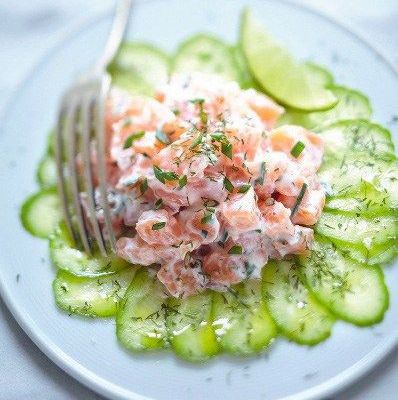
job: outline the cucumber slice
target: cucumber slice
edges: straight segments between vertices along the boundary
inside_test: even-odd
[[[158,279],[153,271],[147,268],[141,268],[136,275],[129,287],[119,308],[116,319],[116,334],[121,344],[131,351],[137,351],[161,348],[165,346],[167,337],[165,323],[165,310],[164,303],[166,295],[164,287]]]
[[[375,244],[370,248],[366,248],[365,245],[348,243],[334,239],[330,239],[344,256],[349,257],[361,263],[371,265],[379,265],[388,263],[397,255],[398,251],[398,244],[396,239],[389,240],[382,244]]]
[[[21,208],[21,213],[20,213],[22,224],[27,231],[33,235],[42,238],[47,238],[53,231],[63,217],[59,198],[55,188],[46,188],[32,195],[26,199]]]
[[[278,125],[288,124],[299,125],[307,128],[316,131],[339,120],[356,119],[360,118],[367,119],[371,117],[372,111],[368,98],[359,92],[342,86],[331,86],[330,89],[338,99],[336,106],[329,110],[325,111],[307,113],[288,109],[278,122]]]
[[[324,340],[330,336],[335,319],[324,306],[319,303],[303,284],[299,274],[299,266],[292,261],[271,261],[263,268],[263,295],[266,300],[270,312],[281,332],[291,340],[301,344],[310,345],[316,344]]]
[[[362,155],[366,157],[370,160],[382,160],[387,161],[395,159],[395,154],[394,145],[391,139],[391,135],[389,131],[377,124],[364,120],[354,120],[340,121],[329,126],[321,130],[320,133],[325,143],[324,163],[326,164],[331,160],[338,160],[342,161],[348,156],[354,155],[356,157]]]
[[[359,217],[353,215],[324,211],[320,219],[315,227],[315,231],[321,235],[330,238],[331,240],[335,239],[347,243],[351,243],[361,245],[370,250],[374,245],[383,244],[388,241],[397,239],[398,230],[398,220],[396,216],[385,215],[371,218]]]
[[[47,143],[47,155],[53,157],[55,156],[55,142],[56,138],[55,129],[51,129],[49,133],[48,132]]]
[[[212,293],[207,291],[201,294],[191,296],[183,300],[175,299],[169,299],[166,317],[166,323],[169,340],[177,355],[187,360],[197,362],[206,360],[213,356],[219,352],[219,346],[213,326],[212,303]]]
[[[122,298],[136,271],[135,267],[131,267],[110,275],[93,278],[85,277],[79,277],[62,270],[58,270],[56,278],[53,283],[53,289],[57,306],[71,314],[77,314],[87,316],[109,317],[116,314],[118,305]]]
[[[325,87],[328,87],[332,85],[334,81],[333,74],[332,76],[331,72],[324,67],[312,62],[306,62],[305,65],[309,74],[311,74],[313,80],[318,80],[319,84]]]
[[[250,10],[246,9],[242,16],[240,35],[242,48],[247,60],[251,73],[264,90],[277,100],[281,104],[297,109],[309,111],[330,109],[338,102],[333,93],[322,84],[319,79],[313,79],[312,75],[307,66],[296,62],[286,49],[282,47],[266,32],[261,24],[254,16]]]
[[[344,320],[360,326],[367,326],[381,321],[388,306],[388,292],[381,269],[376,266],[371,267],[357,262],[342,255],[331,242],[318,237],[309,256],[300,258],[303,266],[303,273],[310,288],[319,301],[331,309],[334,314]]]
[[[113,80],[113,84],[129,91],[133,94],[153,96],[156,87],[167,82],[168,78],[169,64],[168,56],[161,50],[150,44],[134,42],[134,43],[124,42],[116,58],[108,68]]]
[[[172,68],[173,72],[182,72],[187,73],[199,71],[200,72],[216,74],[221,76],[227,80],[231,80],[239,82],[241,78],[239,68],[229,46],[219,39],[210,35],[204,34],[198,34],[183,42],[179,47],[174,58]]]
[[[277,333],[276,327],[270,315],[262,298],[261,291],[261,282],[258,280],[251,280],[236,286],[227,293],[214,293],[214,310],[215,320],[213,324],[220,344],[223,350],[229,353],[236,354],[252,354],[260,351],[267,346],[268,346]]]
[[[43,188],[53,187],[57,185],[57,176],[56,165],[55,161],[53,157],[46,155],[40,162],[37,171],[36,175],[39,185]]]
[[[77,276],[84,276],[93,277],[112,274],[129,266],[130,265],[126,261],[115,256],[103,257],[97,250],[91,258],[84,252],[73,247],[73,243],[65,226],[62,222],[49,237],[50,255],[53,264],[59,269],[64,270]]]
[[[362,216],[372,216],[395,213],[398,212],[398,204],[393,202],[387,190],[382,190],[378,189],[372,184],[365,181],[361,181],[358,186],[358,190],[351,194],[350,196],[331,197],[327,198],[325,209],[330,210],[340,211],[353,213]]]

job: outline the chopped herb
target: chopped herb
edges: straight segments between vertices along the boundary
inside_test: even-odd
[[[303,184],[298,196],[291,213],[291,217],[293,217],[297,211],[302,201],[308,186],[307,183],[303,183]]]
[[[127,149],[131,147],[134,141],[142,138],[145,134],[145,132],[144,131],[141,131],[134,133],[127,137],[124,144],[123,149]]]
[[[181,112],[180,111],[179,109],[175,108],[171,111],[173,112],[175,116],[179,116]]]
[[[162,199],[158,199],[155,203],[155,209],[157,210],[161,208],[163,204],[163,200]]]
[[[152,230],[157,231],[155,230],[159,230],[165,227],[166,223],[167,222],[159,222],[152,225]]]
[[[205,213],[202,219],[201,218],[201,223],[203,224],[207,224],[212,221],[213,216],[213,212],[209,210],[210,211],[205,212]]]
[[[187,177],[188,176],[184,175],[180,177],[179,180],[179,187],[180,189],[184,187],[187,183]]]
[[[192,150],[196,148],[199,144],[201,144],[203,138],[203,134],[201,133],[200,133],[197,138],[193,141],[190,147],[190,150]]]
[[[162,143],[166,145],[170,144],[171,142],[171,141],[168,135],[161,130],[158,129],[156,132],[156,138]]]
[[[232,246],[228,252],[228,254],[233,255],[241,255],[243,252],[243,247],[240,245],[235,245],[233,246]]]
[[[145,193],[148,188],[148,182],[147,178],[143,178],[145,179],[141,182],[140,187],[140,191],[141,195]]]
[[[205,100],[202,98],[196,98],[189,101],[193,104],[203,104]]]
[[[290,152],[293,157],[298,158],[300,154],[301,154],[305,147],[305,144],[303,142],[299,141],[292,147],[291,152]]]
[[[201,105],[199,114],[201,122],[205,125],[207,124],[208,120],[208,116],[206,112],[205,112],[202,103]]]
[[[221,141],[224,139],[225,135],[223,133],[219,132],[214,132],[216,133],[211,134],[211,138],[215,141],[223,142]]]
[[[234,187],[230,180],[225,176],[223,181],[223,185],[226,190],[230,193],[232,193],[234,189]]]
[[[245,184],[241,186],[240,187],[238,191],[238,193],[243,193],[243,194],[248,192],[248,191],[251,187],[251,185],[249,184]]]
[[[163,171],[163,176],[165,180],[171,181],[178,180],[179,178],[174,172],[170,171]]]
[[[165,183],[165,179],[163,175],[163,172],[159,167],[155,166],[153,168],[155,176],[160,182]]]
[[[224,143],[224,141],[221,145],[221,150],[224,155],[229,158],[232,159],[232,144],[228,142],[229,143]]]
[[[262,161],[260,169],[260,174],[259,178],[256,179],[255,183],[261,185],[263,185],[265,180],[266,168],[266,163]]]

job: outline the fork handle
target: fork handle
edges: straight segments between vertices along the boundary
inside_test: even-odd
[[[119,0],[116,9],[110,33],[106,44],[105,49],[102,55],[96,64],[94,71],[100,74],[104,72],[108,66],[115,56],[118,50],[127,30],[132,3],[132,0]]]

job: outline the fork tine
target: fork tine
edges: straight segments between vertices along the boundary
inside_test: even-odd
[[[87,193],[88,201],[87,207],[88,205],[89,216],[94,233],[95,238],[101,253],[104,257],[107,255],[106,245],[100,227],[96,213],[94,188],[93,181],[93,174],[91,158],[91,134],[93,130],[92,122],[93,120],[93,107],[94,99],[92,93],[89,93],[84,99],[82,107],[82,137],[83,141],[82,148],[82,153],[84,177],[84,186]]]
[[[78,97],[73,96],[71,104],[68,110],[66,124],[66,136],[68,139],[68,164],[69,180],[72,196],[72,200],[76,217],[76,220],[81,241],[86,252],[90,255],[92,254],[91,247],[89,241],[81,204],[76,160],[77,154],[78,118],[81,111],[81,105],[78,100]]]
[[[110,88],[111,80],[109,75],[105,75],[101,83],[101,90],[97,97],[95,115],[96,120],[95,129],[97,149],[97,162],[100,197],[100,204],[104,212],[105,223],[112,251],[116,252],[116,241],[113,229],[107,193],[107,174],[105,162],[105,104]]]
[[[58,116],[57,126],[56,131],[56,139],[55,154],[57,170],[57,177],[58,175],[57,183],[59,196],[61,200],[64,217],[67,228],[74,245],[76,245],[77,241],[77,235],[74,229],[73,230],[72,218],[68,204],[66,180],[63,161],[64,155],[64,141],[65,119],[67,115],[67,99],[68,98],[64,97]]]

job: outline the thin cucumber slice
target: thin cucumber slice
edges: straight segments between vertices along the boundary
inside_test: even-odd
[[[63,217],[59,198],[55,188],[46,188],[32,195],[23,203],[20,214],[22,223],[26,230],[33,235],[42,238],[47,238],[53,231]]]
[[[361,245],[370,250],[374,245],[383,244],[388,241],[397,239],[398,230],[398,220],[396,216],[385,215],[371,218],[359,217],[355,215],[330,212],[322,212],[320,219],[315,227],[315,231],[321,235],[330,238],[331,240],[335,239],[347,243],[351,243]]]
[[[129,287],[119,308],[116,319],[116,334],[121,344],[131,351],[140,351],[161,348],[165,346],[167,337],[165,323],[165,310],[164,303],[166,295],[164,287],[158,279],[153,271],[147,268],[141,268],[137,273]]]
[[[310,345],[314,345],[324,340],[330,336],[335,319],[324,306],[319,303],[303,284],[299,272],[299,267],[293,260],[270,262],[263,268],[263,295],[266,300],[269,310],[276,324],[282,333],[291,340],[301,344]]]
[[[150,44],[134,42],[124,42],[116,58],[109,68],[113,80],[113,84],[129,91],[133,94],[153,96],[156,87],[167,82],[168,78],[169,64],[168,56],[161,50]]]
[[[201,294],[191,296],[183,300],[175,299],[170,299],[168,303],[166,322],[169,340],[176,354],[182,358],[191,361],[198,362],[206,360],[218,353],[220,348],[213,326],[212,303],[212,293],[208,291]]]
[[[261,289],[261,282],[258,280],[251,280],[244,283],[237,285],[228,292],[214,294],[214,327],[222,349],[228,353],[237,354],[252,354],[260,351],[271,343],[277,334],[277,330],[275,324],[272,319],[262,298]]]
[[[112,274],[129,266],[129,263],[115,256],[102,257],[97,250],[92,258],[84,252],[75,248],[67,230],[65,225],[62,222],[49,237],[50,256],[53,263],[58,269],[64,270],[77,276],[85,276],[92,277]]]
[[[330,239],[344,256],[349,257],[361,263],[369,265],[380,265],[389,263],[398,253],[398,244],[396,239],[389,240],[381,244],[376,244],[369,248],[368,248],[363,245],[359,244],[355,244],[344,242],[333,238]]]
[[[43,188],[53,187],[57,185],[57,178],[56,163],[53,157],[46,155],[40,162],[36,174],[39,185]]]
[[[58,270],[56,278],[53,283],[53,289],[57,306],[71,314],[77,314],[87,316],[109,317],[116,314],[119,303],[123,297],[127,288],[135,274],[137,268],[131,267],[110,275],[93,278],[85,277],[79,277],[62,270]]]
[[[288,124],[299,125],[307,128],[316,131],[339,120],[356,119],[360,118],[367,119],[371,117],[372,111],[368,98],[361,93],[351,89],[340,86],[331,86],[330,89],[338,99],[338,103],[334,107],[327,111],[311,112],[307,113],[289,109],[283,115],[278,122],[278,125]]]
[[[334,80],[333,76],[329,70],[328,70],[324,67],[312,62],[306,62],[305,65],[309,74],[311,74],[313,80],[318,80],[319,84],[325,87],[329,87],[333,84]]]
[[[377,124],[364,120],[359,119],[355,120],[340,121],[324,128],[319,132],[324,140],[325,146],[324,163],[326,164],[331,160],[338,160],[342,161],[348,156],[353,155],[357,157],[361,155],[368,157],[369,160],[382,160],[387,161],[395,159],[395,154],[394,145],[391,139],[391,135],[388,130]]]
[[[199,34],[189,38],[180,45],[174,58],[172,68],[173,72],[181,72],[185,73],[196,72],[210,73],[219,75],[227,80],[240,81],[240,71],[234,56],[231,51],[229,46],[219,39],[210,35],[204,34]]]
[[[374,184],[365,181],[361,181],[358,186],[358,189],[348,196],[331,197],[327,198],[325,209],[339,211],[348,212],[363,216],[372,216],[395,213],[398,212],[398,204],[394,202],[387,190],[378,189]]]
[[[240,39],[243,51],[246,57],[251,73],[262,87],[268,93],[280,103],[293,108],[307,111],[322,110],[328,109],[334,106],[338,102],[333,93],[322,84],[319,79],[313,79],[312,75],[307,66],[296,62],[286,49],[282,47],[266,32],[261,24],[254,16],[250,10],[246,9],[242,16],[240,35]]]
[[[249,69],[244,55],[240,46],[235,44],[231,49],[236,65],[239,70],[240,75],[239,82],[241,89],[247,89],[252,88],[259,89],[257,84],[252,77]]]
[[[331,242],[318,237],[309,256],[300,259],[303,266],[303,273],[310,288],[319,301],[332,310],[335,315],[344,320],[360,326],[367,326],[381,321],[388,307],[389,299],[388,292],[381,269],[377,266],[367,266],[344,256]]]

